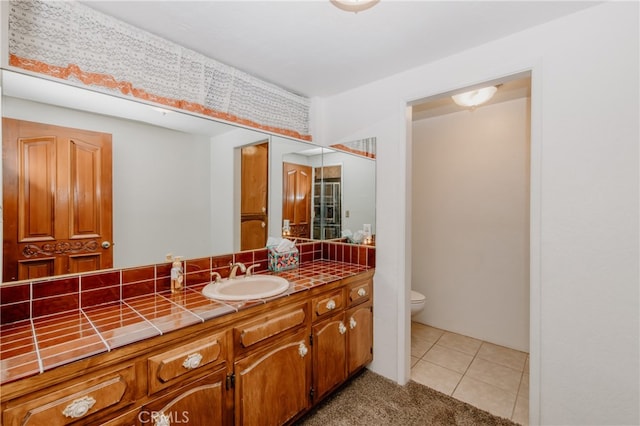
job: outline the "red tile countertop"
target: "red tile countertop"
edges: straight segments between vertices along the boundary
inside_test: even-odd
[[[41,373],[59,366],[152,337],[157,336],[218,317],[345,278],[370,269],[366,266],[327,260],[318,260],[301,264],[298,268],[276,274],[290,281],[289,290],[282,294],[268,299],[249,300],[236,302],[221,302],[205,298],[200,292],[206,284],[189,285],[180,293],[173,293],[169,290],[108,302],[103,304],[56,313],[0,325],[0,384],[6,383]]]

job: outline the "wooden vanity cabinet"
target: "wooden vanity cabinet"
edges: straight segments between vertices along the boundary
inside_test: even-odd
[[[167,426],[176,424],[199,425],[229,425],[231,413],[228,409],[227,398],[228,393],[227,384],[227,368],[221,368],[216,371],[164,395],[144,405],[137,415],[137,424],[142,425]]]
[[[350,376],[372,361],[373,326],[372,307],[372,279],[373,275],[372,271],[342,281],[343,287],[339,290],[320,295],[313,299],[314,315],[314,322],[312,328],[313,356],[313,383],[314,403],[319,401],[340,385]]]
[[[314,401],[318,401],[325,397],[328,393],[344,382],[347,376],[347,328],[344,321],[345,317],[344,311],[340,313],[316,323],[312,326],[313,356],[313,379]]]
[[[5,406],[2,415],[2,424],[7,426],[28,425],[45,425],[49,426],[64,425],[78,422],[83,424],[100,423],[96,420],[125,406],[132,406],[136,398],[135,369],[133,363],[128,365],[95,374],[82,376],[63,384],[31,393],[11,401]]]
[[[373,310],[371,302],[349,309],[346,313],[345,322],[348,328],[347,339],[348,354],[347,359],[347,375],[349,376],[368,364],[373,360]]]
[[[256,319],[237,324],[233,328],[235,344],[235,359],[233,377],[235,397],[235,425],[283,425],[303,412],[309,407],[309,394],[311,387],[311,351],[309,345],[309,302],[299,303],[274,310]]]
[[[135,343],[34,376],[2,386],[1,404],[3,425],[62,425],[71,424],[119,426],[141,425],[237,425],[278,426],[293,423],[318,402],[342,384],[345,380],[372,360],[373,320],[372,307],[373,269],[362,274],[280,299],[171,333]]]
[[[311,355],[308,343],[308,329],[303,329],[294,335],[282,339],[235,362],[234,368],[235,382],[235,425],[278,426],[285,424],[309,408],[309,395],[311,379]]]

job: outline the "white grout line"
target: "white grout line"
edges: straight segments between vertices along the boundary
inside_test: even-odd
[[[30,318],[30,324],[31,326],[35,349],[37,357],[40,373],[44,372],[43,362],[40,353],[38,341],[34,323],[32,318]]]
[[[160,329],[154,324],[150,321],[143,315],[134,308],[127,303],[127,302],[123,300],[122,303],[128,307],[144,320],[144,321],[148,323],[162,335],[163,335],[163,333],[161,329]]]
[[[100,339],[104,344],[109,352],[110,352],[111,349],[107,342],[103,337],[99,331],[94,324],[86,314],[82,308],[80,310],[83,315],[89,323]]]

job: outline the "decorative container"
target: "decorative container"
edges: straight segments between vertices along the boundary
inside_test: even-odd
[[[298,267],[299,263],[299,253],[297,248],[294,248],[293,250],[285,252],[278,252],[273,248],[270,247],[268,254],[269,266],[269,270],[274,272],[278,272],[291,269]]]

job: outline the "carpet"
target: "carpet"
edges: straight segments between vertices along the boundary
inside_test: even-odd
[[[517,424],[507,419],[495,416],[487,412],[427,387],[412,381],[403,386],[365,369],[297,422],[296,425],[309,426],[395,425],[399,426],[420,425],[451,426],[474,426],[483,425],[512,426]]]

